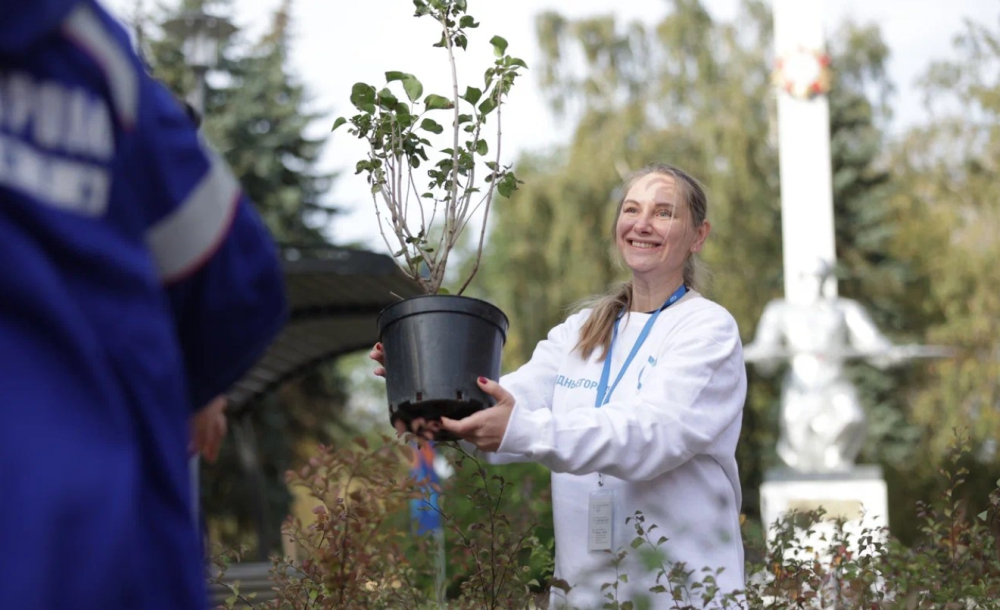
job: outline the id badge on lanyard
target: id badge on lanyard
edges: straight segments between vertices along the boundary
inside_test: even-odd
[[[598,489],[589,493],[588,512],[588,552],[612,551],[614,542],[615,508],[615,497],[614,490],[604,488],[603,473],[598,473]],[[611,343],[608,348],[600,381],[596,392],[595,407],[600,408],[609,402],[612,394],[639,350],[647,338],[657,318],[662,311],[679,300],[686,292],[686,287],[682,284],[656,312],[652,314],[640,333],[614,381],[609,387],[611,355],[617,335],[620,318],[615,321]]]
[[[601,488],[589,493],[588,524],[588,552],[594,552],[611,551],[614,537],[614,508],[615,500],[613,490]]]

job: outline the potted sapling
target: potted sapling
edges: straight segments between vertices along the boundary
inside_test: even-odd
[[[429,94],[415,75],[397,71],[386,72],[383,88],[359,82],[353,86],[350,100],[357,114],[336,119],[333,129],[346,125],[350,133],[367,144],[366,156],[356,163],[356,172],[367,179],[382,237],[403,271],[422,286],[425,295],[399,301],[385,308],[378,317],[378,335],[384,351],[390,419],[408,423],[416,417],[461,419],[494,403],[477,385],[477,376],[497,379],[508,325],[505,314],[490,303],[462,295],[479,268],[489,212],[496,196],[509,197],[519,183],[510,166],[501,164],[502,110],[509,92],[526,63],[507,54],[507,42],[497,35],[491,39],[495,58],[478,85],[460,86],[455,53],[467,49],[467,33],[479,25],[467,11],[466,0],[414,0],[417,18],[434,19],[442,32],[435,46],[441,48],[450,77],[450,91]],[[457,281],[457,291],[443,289],[449,258],[465,231],[475,234],[475,254],[469,271]]]

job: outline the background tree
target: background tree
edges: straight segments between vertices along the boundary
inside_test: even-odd
[[[892,162],[898,186],[892,200],[892,213],[898,218],[899,230],[892,238],[892,249],[900,257],[913,261],[915,279],[904,284],[904,300],[929,322],[925,337],[927,342],[957,347],[958,356],[922,367],[926,382],[909,395],[913,420],[926,431],[922,452],[936,459],[945,453],[954,428],[969,428],[975,458],[964,465],[971,470],[967,494],[975,499],[995,481],[998,464],[997,442],[1000,437],[1000,272],[996,271],[1000,255],[1000,147],[1000,19],[991,27],[969,22],[955,41],[956,60],[932,64],[921,81],[924,99],[932,120],[907,132],[894,148]],[[910,479],[923,480],[934,461],[920,460],[909,467]],[[969,512],[975,515],[979,507],[969,506]]]
[[[259,40],[246,40],[238,33],[225,43],[219,65],[207,82],[202,130],[209,142],[226,158],[278,243],[317,246],[328,243],[321,229],[335,210],[321,201],[334,176],[316,170],[324,140],[306,135],[310,124],[323,115],[309,109],[306,89],[290,73],[288,64],[290,0],[285,0],[274,14],[271,25]],[[279,391],[230,418],[231,433],[216,464],[202,467],[202,504],[213,539],[231,545],[239,542],[263,553],[277,549],[279,525],[287,514],[291,498],[283,477],[288,469],[305,461],[317,443],[329,443],[348,434],[340,415],[346,400],[344,379],[331,364],[319,367],[302,378],[286,383]],[[180,40],[162,35],[162,24],[185,11],[204,9],[215,15],[232,16],[229,0],[183,0],[180,5],[138,22],[139,41],[152,73],[182,98],[195,87],[194,74],[185,64]],[[256,548],[260,537],[265,548]]]
[[[325,115],[308,109],[309,99],[304,86],[292,76],[288,61],[289,36],[287,30],[292,0],[284,0],[273,16],[270,27],[258,41],[247,41],[239,34],[226,42],[218,67],[207,85],[202,129],[208,139],[231,166],[277,240],[283,243],[326,244],[327,240],[319,230],[336,210],[319,199],[329,190],[334,175],[315,170],[325,139],[307,136],[308,126]],[[164,82],[181,99],[196,86],[194,72],[185,65],[179,40],[163,36],[145,36],[145,50],[154,76]],[[231,0],[183,0],[176,9],[164,11],[154,19],[158,25],[189,10],[205,10],[222,15],[232,15]]]

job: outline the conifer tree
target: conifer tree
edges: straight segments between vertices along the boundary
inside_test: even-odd
[[[334,176],[316,170],[324,141],[306,134],[311,123],[321,115],[309,109],[306,88],[290,74],[288,25],[292,2],[285,0],[274,14],[270,27],[259,40],[245,40],[239,32],[225,42],[219,63],[207,80],[201,129],[208,142],[227,160],[279,245],[325,246],[328,242],[322,230],[335,211],[321,200]],[[217,464],[202,467],[202,504],[213,538],[228,544],[245,543],[262,555],[277,549],[279,525],[288,513],[291,498],[284,482],[285,471],[308,458],[308,451],[318,442],[329,442],[345,425],[339,416],[346,401],[344,382],[331,365],[323,365],[230,417],[230,431]],[[233,14],[230,0],[183,0],[180,5],[138,25],[138,42],[152,75],[165,83],[180,100],[196,86],[195,75],[185,64],[180,41],[163,34],[162,24],[188,10],[200,10],[227,17]]]

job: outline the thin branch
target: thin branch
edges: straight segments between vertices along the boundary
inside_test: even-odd
[[[399,183],[403,176],[402,172],[399,168],[399,159],[390,153],[384,155],[384,170],[388,173],[388,177],[384,182],[379,192],[385,205],[391,213],[391,224],[393,231],[401,250],[406,266],[397,264],[406,274],[415,279],[426,288],[426,284],[420,277],[419,266],[410,250],[411,241],[413,246],[425,261],[429,260],[429,254],[414,236],[406,221],[405,210],[399,203],[399,192],[402,188]],[[381,214],[376,200],[375,205],[380,227],[383,237],[390,252],[396,252],[389,244],[382,226]],[[371,154],[376,155],[374,147]]]
[[[502,124],[501,117],[502,105],[501,100],[502,88],[497,86],[497,140],[496,161],[498,169],[494,173],[494,179],[490,182],[490,186],[487,192],[486,205],[482,222],[474,265],[466,280],[456,294],[461,295],[470,283],[478,271],[480,264],[483,250],[483,246],[489,213],[499,174],[501,147]]]
[[[446,209],[445,233],[448,234],[447,243],[453,244],[453,237],[456,225],[458,182],[459,132],[459,101],[457,68],[454,54],[453,41],[447,24],[448,16],[447,9],[441,14],[441,19],[448,56],[451,69],[453,96],[453,138],[451,180],[451,190]],[[440,253],[441,258],[436,268],[431,270],[433,286],[435,292],[440,288],[451,249],[451,246]]]
[[[403,182],[404,170],[400,165],[401,162],[408,172],[409,164],[403,153],[399,152],[397,157],[394,160],[394,171],[393,178],[394,189],[397,200],[397,204],[401,209],[403,222],[406,222],[408,209],[409,194],[408,191],[400,203],[399,198],[400,194],[404,192]],[[401,134],[397,134],[397,126],[394,125],[393,132],[393,141],[392,152],[400,151],[402,146],[402,138]]]
[[[430,222],[426,221],[423,202],[422,201],[422,195],[417,194],[418,208],[420,212],[421,222],[421,226],[425,239],[431,232],[437,209],[436,204],[430,218]],[[420,249],[425,261],[430,269],[436,262],[436,253],[429,250]],[[412,187],[414,193],[419,191],[414,180],[412,168],[408,168],[408,188]]]
[[[408,188],[412,187],[413,191],[416,195],[417,199],[417,206],[420,212],[421,226],[424,230],[425,235],[429,234],[430,229],[433,224],[436,213],[436,205],[433,214],[432,212],[430,223],[427,222],[425,214],[422,195],[414,180],[414,172],[412,166],[408,166],[407,171],[409,186]],[[409,127],[409,132],[412,133],[415,125],[417,125],[419,120],[426,112],[417,116],[413,124]]]
[[[372,193],[371,195],[379,227],[379,230],[385,244],[390,253],[395,251],[390,244],[385,230],[384,223],[378,203],[378,199],[375,193]]]
[[[468,212],[469,202],[473,194],[473,188],[475,185],[476,165],[475,160],[475,151],[472,151],[473,159],[473,164],[467,181],[460,212],[459,217],[462,221],[466,221],[468,217]],[[481,130],[481,123],[478,123],[473,133],[473,143],[478,142]],[[461,234],[467,222],[461,222],[461,226],[456,233],[456,236]]]
[[[404,218],[408,217],[408,206],[411,194],[410,187],[410,181],[407,180],[404,196],[402,202],[402,210]],[[409,160],[402,151],[399,156],[405,161],[406,171],[407,175],[412,174],[412,170],[409,164]],[[397,192],[403,192],[404,190],[402,182],[403,174],[401,171],[397,185]],[[400,134],[399,139],[400,144],[404,139],[403,134]],[[407,129],[407,133],[412,132],[412,125]]]
[[[461,233],[465,230],[467,226],[478,211],[488,200],[490,196],[490,192],[488,188],[487,191],[483,193],[478,202],[472,209],[469,214],[465,218],[464,223],[459,230]]]

